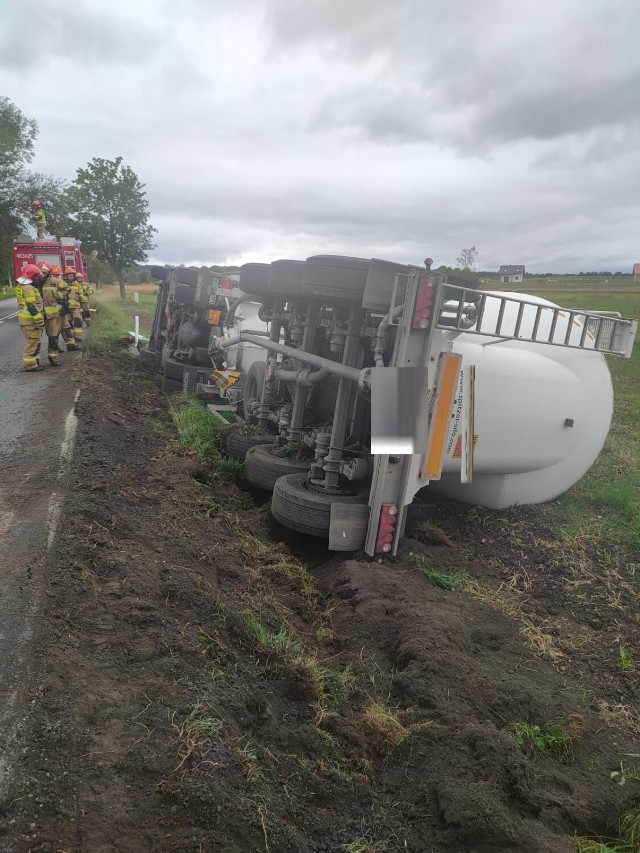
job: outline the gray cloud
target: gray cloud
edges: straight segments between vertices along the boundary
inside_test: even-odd
[[[632,5],[626,0],[591,0],[587,10],[579,0],[521,0],[518,5],[506,0],[401,0],[377,5],[364,0],[188,0],[141,0],[112,9],[97,0],[26,0],[7,13],[1,52],[5,93],[40,124],[34,168],[70,179],[90,158],[122,156],[147,186],[153,223],[159,230],[154,260],[190,263],[304,257],[320,251],[420,261],[427,255],[451,264],[463,246],[478,245],[482,267],[519,262],[537,270],[627,267],[635,258],[640,210],[631,188],[640,183],[639,68],[631,25]],[[55,47],[24,52],[24,8]],[[69,52],[57,47],[72,42]]]

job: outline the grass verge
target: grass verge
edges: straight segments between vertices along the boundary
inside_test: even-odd
[[[244,466],[241,461],[224,457],[218,449],[218,440],[224,424],[206,408],[206,403],[198,398],[191,395],[180,395],[176,400],[173,411],[173,419],[176,426],[181,444],[194,451],[199,461],[204,462],[210,465],[214,475],[225,475],[232,479],[236,479],[242,475]]]
[[[84,352],[92,354],[102,354],[109,344],[117,340],[128,338],[128,332],[130,328],[130,321],[118,304],[96,300],[97,311],[92,321],[91,330],[83,344]]]
[[[638,853],[640,849],[640,805],[623,814],[618,823],[618,837],[614,839],[601,838],[595,839],[584,837],[577,837],[572,840],[576,853]]]

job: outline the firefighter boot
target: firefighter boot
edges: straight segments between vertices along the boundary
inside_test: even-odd
[[[49,334],[48,339],[48,357],[49,363],[52,367],[56,367],[60,366],[58,359],[59,351],[58,343],[58,339],[57,334],[55,337]]]
[[[79,309],[73,309],[74,313],[72,323],[75,346],[79,349],[81,348],[83,337],[83,331],[82,320]]]
[[[41,328],[36,324],[33,323],[20,326],[22,332],[25,339],[22,362],[25,372],[34,372],[43,370],[39,361],[40,344]]]

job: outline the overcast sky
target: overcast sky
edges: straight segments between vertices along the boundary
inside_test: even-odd
[[[34,169],[69,179],[93,157],[123,157],[146,185],[157,244],[151,259],[169,263],[232,263],[334,253],[421,263],[427,254],[440,263],[452,264],[462,248],[477,245],[480,269],[524,263],[529,271],[624,270],[640,259],[640,6],[637,0],[345,0],[69,0],[0,0],[0,90],[40,125]]]

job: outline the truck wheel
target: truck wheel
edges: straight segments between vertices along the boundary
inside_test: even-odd
[[[278,294],[291,297],[303,295],[303,282],[305,266],[305,261],[287,260],[281,260],[270,263],[268,279],[263,289],[256,291],[257,283],[254,287],[254,293],[258,295],[268,294],[266,295]]]
[[[291,459],[277,456],[274,452],[275,448],[266,446],[253,446],[247,451],[245,459],[245,477],[248,482],[267,491],[272,492],[276,481],[283,475],[308,472],[312,460],[297,462]]]
[[[271,504],[271,513],[274,519],[289,529],[305,534],[323,538],[329,538],[331,506],[333,502],[352,504],[368,504],[368,494],[363,493],[351,495],[332,495],[307,489],[307,473],[287,474],[278,479],[274,486]]]
[[[233,431],[227,438],[225,451],[227,456],[243,461],[245,460],[246,454],[250,448],[259,445],[272,445],[275,440],[276,435],[244,435]]]
[[[270,264],[262,263],[248,263],[241,266],[238,286],[245,294],[262,294],[268,289],[269,273]]]
[[[150,269],[150,274],[153,278],[162,282],[165,282],[172,268],[170,267],[153,265]]]
[[[361,300],[364,293],[370,264],[370,260],[344,256],[320,255],[307,258],[304,273],[303,293],[306,295],[352,302]]]

